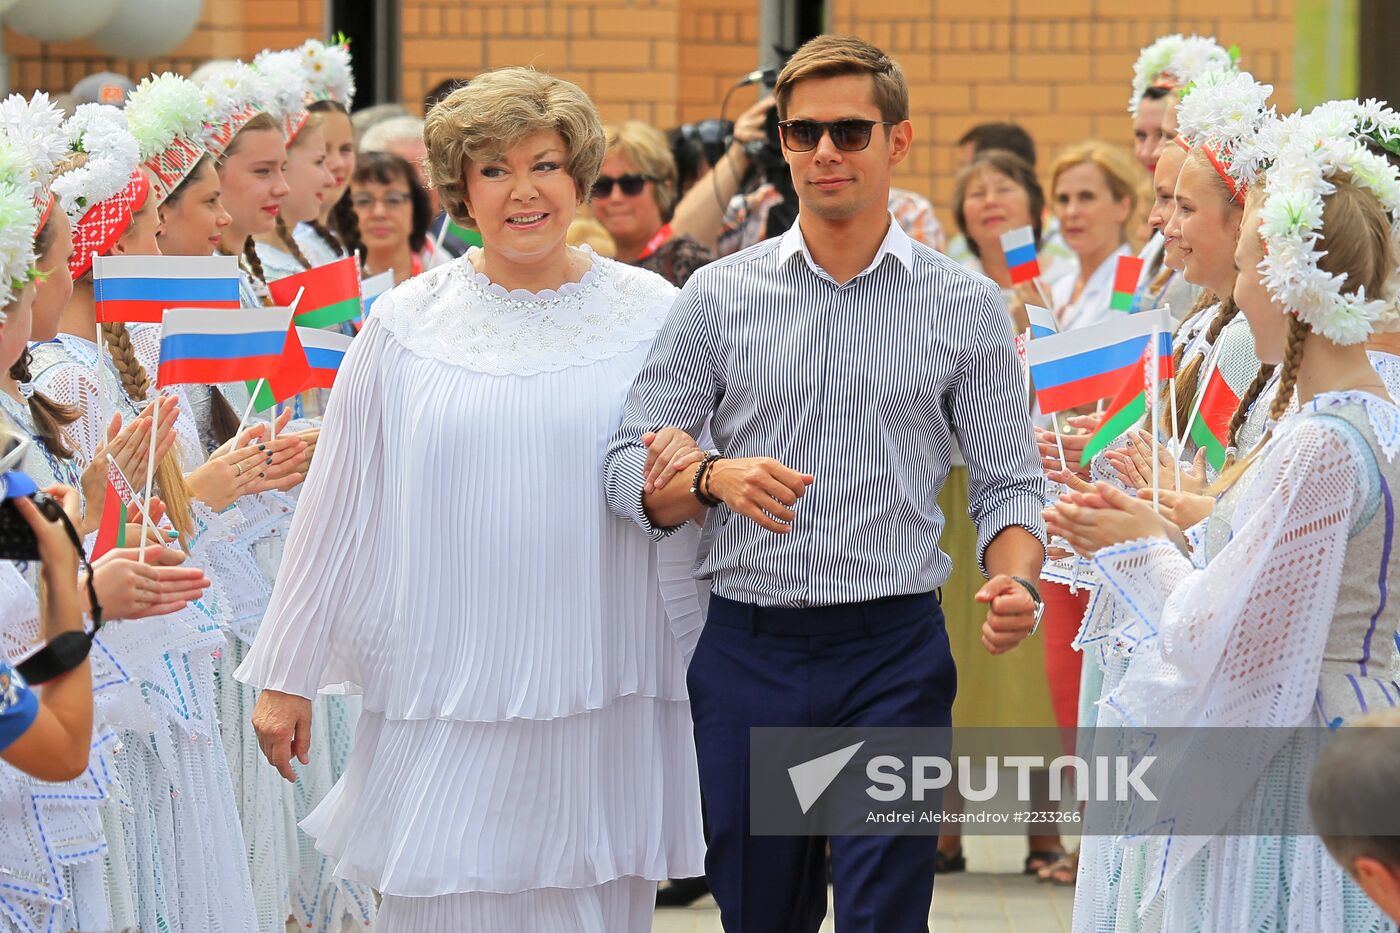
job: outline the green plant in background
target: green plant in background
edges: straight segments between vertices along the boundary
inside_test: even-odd
[[[1309,108],[1325,100],[1351,97],[1357,94],[1359,78],[1358,43],[1358,0],[1295,0],[1295,93],[1297,106]]]

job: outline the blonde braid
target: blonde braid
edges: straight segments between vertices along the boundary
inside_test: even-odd
[[[149,375],[135,353],[126,324],[121,322],[107,322],[102,324],[102,333],[105,344],[121,379],[123,390],[131,401],[139,406],[147,401],[151,389]],[[167,513],[176,529],[181,533],[183,546],[187,547],[193,534],[194,522],[191,507],[191,496],[175,451],[171,449],[155,468],[155,486],[166,506]]]
[[[1262,365],[1231,419],[1228,430],[1226,444],[1227,448],[1235,448],[1239,432],[1248,419],[1248,415],[1271,380],[1277,367],[1273,365]]]
[[[245,241],[242,257],[247,266],[250,273],[266,288],[267,280],[265,271],[256,251],[255,241],[250,235]],[[264,305],[271,306],[271,298],[264,299]]]
[[[1275,422],[1281,420],[1291,403],[1296,386],[1298,374],[1303,358],[1305,343],[1310,328],[1297,316],[1286,312],[1289,326],[1285,359],[1282,366],[1278,390],[1271,407],[1270,418]],[[1238,481],[1246,471],[1251,461],[1266,445],[1272,435],[1272,427],[1249,454],[1241,460],[1227,464],[1209,492],[1216,497]]]

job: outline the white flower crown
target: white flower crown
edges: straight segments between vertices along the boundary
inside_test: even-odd
[[[1237,69],[1238,49],[1224,49],[1214,39],[1195,35],[1185,37],[1179,34],[1171,34],[1160,38],[1141,50],[1134,67],[1133,88],[1128,110],[1136,116],[1142,96],[1153,86],[1162,85],[1177,89],[1182,88],[1197,80],[1200,75],[1210,71],[1231,71]]]
[[[249,109],[264,110],[272,94],[266,78],[247,63],[238,61],[218,70],[202,84],[207,108],[207,121],[202,136],[202,142],[213,151],[222,152],[226,139],[231,122],[240,119]]]
[[[34,240],[38,225],[39,213],[27,184],[16,184],[7,180],[0,183],[0,283],[12,290],[21,288],[33,278],[36,260],[34,249]]]
[[[71,151],[87,153],[88,159],[84,165],[59,176],[53,183],[53,190],[61,208],[75,224],[90,207],[116,195],[126,187],[140,160],[139,146],[129,131],[125,115],[121,110],[106,104],[82,104],[78,108],[67,126],[72,138]]]
[[[1273,91],[1272,85],[1258,83],[1249,72],[1213,71],[1201,75],[1184,92],[1177,110],[1178,132],[1194,147],[1203,150],[1241,203],[1249,182],[1237,168],[1239,150],[1249,146],[1273,116],[1274,110],[1267,102]]]
[[[1300,138],[1284,146],[1277,154],[1265,180],[1260,229],[1267,252],[1260,266],[1263,281],[1277,300],[1315,332],[1342,346],[1364,342],[1375,329],[1375,323],[1389,311],[1391,295],[1368,297],[1363,286],[1349,293],[1343,291],[1347,276],[1325,272],[1318,263],[1326,251],[1318,248],[1323,232],[1324,198],[1337,189],[1332,179],[1343,175],[1375,195],[1391,220],[1391,242],[1400,241],[1400,171],[1355,138],[1345,136],[1326,139]]]
[[[307,115],[306,107],[308,84],[300,53],[293,50],[264,50],[255,57],[254,68],[266,79],[271,96],[265,106],[278,120],[288,141],[304,125]]]
[[[352,68],[352,60],[347,40],[334,41],[330,46],[314,38],[306,41],[298,50],[305,73],[309,100],[331,100],[343,106],[347,110],[351,109],[356,90]]]
[[[27,155],[29,188],[32,198],[40,199],[52,181],[54,172],[70,151],[71,138],[65,128],[65,116],[61,110],[52,104],[47,94],[38,91],[28,101],[20,94],[12,94],[0,103],[0,131],[23,153]]]
[[[198,141],[209,109],[204,92],[198,85],[181,76],[169,72],[146,77],[129,95],[125,109],[129,131],[138,143],[141,158],[149,159],[169,148],[179,136]]]

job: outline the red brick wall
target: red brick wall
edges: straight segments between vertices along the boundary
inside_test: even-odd
[[[1131,137],[1125,106],[1137,50],[1165,32],[1200,32],[1242,46],[1244,67],[1277,86],[1280,107],[1292,106],[1293,0],[1166,0],[1137,4],[1124,0],[829,0],[833,30],[861,35],[890,51],[902,63],[911,83],[916,146],[901,171],[900,183],[930,195],[946,220],[954,173],[954,142],[971,124],[1012,118],[1030,129],[1043,154],[1042,167],[1066,144],[1091,136],[1126,144]],[[412,106],[441,79],[506,64],[531,64],[578,83],[596,100],[606,120],[640,117],[663,127],[719,115],[722,96],[735,79],[757,66],[758,0],[403,0],[403,96]],[[265,47],[287,47],[322,31],[322,0],[207,0],[203,20],[194,35],[170,57],[155,61],[116,62],[101,56],[86,42],[44,45],[5,30],[13,88],[65,90],[83,75],[104,67],[136,75],[165,67],[187,72],[207,57],[248,56]],[[726,114],[732,118],[755,98],[752,90],[734,94]]]

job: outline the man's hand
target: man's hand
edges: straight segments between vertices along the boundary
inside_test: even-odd
[[[273,690],[263,690],[259,694],[252,717],[252,723],[257,734],[260,747],[264,755],[286,780],[295,784],[297,777],[290,760],[295,756],[304,766],[310,761],[308,755],[312,725],[312,704],[310,699]]]
[[[788,533],[795,514],[792,508],[815,478],[810,475],[799,473],[772,458],[719,459],[710,468],[707,485],[710,493],[721,500],[734,512],[747,516],[765,528],[779,534]]]
[[[986,649],[993,654],[1005,653],[1020,644],[1034,628],[1036,605],[1029,592],[1009,575],[1000,574],[990,579],[976,594],[976,601],[988,604],[988,613],[982,629],[981,641]]]

